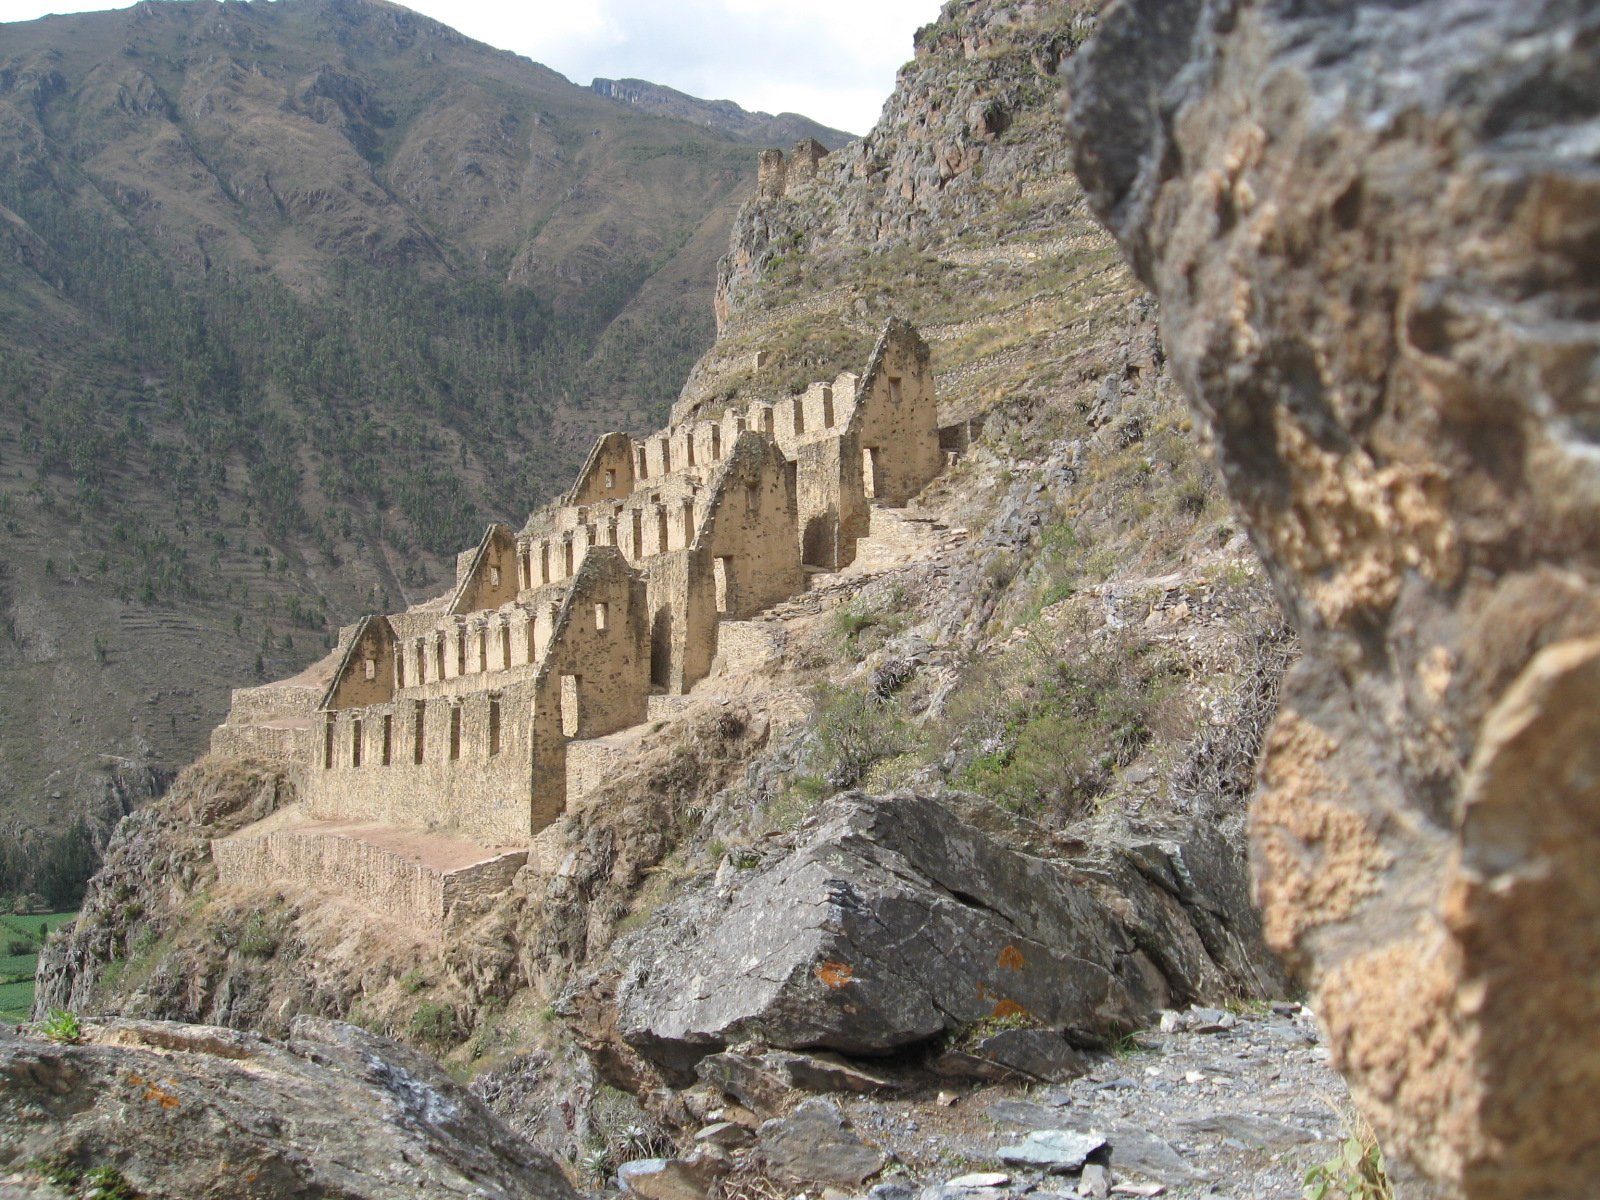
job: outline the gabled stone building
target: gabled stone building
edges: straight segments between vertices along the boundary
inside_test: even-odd
[[[228,721],[213,736],[214,749],[270,756],[294,765],[305,818],[340,836],[313,848],[277,824],[218,842],[215,853],[224,878],[362,876],[368,894],[391,896],[396,909],[428,908],[441,921],[451,881],[385,877],[382,829],[424,831],[495,847],[523,845],[564,811],[568,796],[568,746],[644,722],[653,696],[683,694],[713,669],[722,622],[743,620],[805,589],[807,569],[836,570],[851,562],[873,504],[902,505],[933,479],[943,464],[929,351],[909,323],[889,323],[861,375],[847,373],[777,403],[754,403],[640,438],[617,432],[600,437],[569,493],[531,516],[519,532],[497,523],[460,558],[453,592],[400,613],[369,616],[344,632],[336,653],[294,680],[236,692]],[[509,855],[487,852],[473,868],[503,877]]]

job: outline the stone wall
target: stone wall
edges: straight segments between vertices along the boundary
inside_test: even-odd
[[[928,347],[906,322],[895,321],[877,345],[862,381],[851,430],[859,440],[867,499],[891,505],[903,505],[920,492],[942,470],[934,379]]]
[[[296,716],[309,717],[316,713],[322,702],[326,688],[326,682],[298,685],[286,681],[256,687],[235,689],[231,692],[230,719],[241,724]]]
[[[769,667],[782,656],[785,645],[783,626],[774,622],[758,621],[723,621],[718,628],[718,652],[715,667],[718,674],[736,675],[748,673]]]
[[[854,559],[854,543],[867,532],[868,508],[859,438],[851,433],[841,437],[816,441],[798,447],[795,458],[797,503],[795,534],[804,565],[828,569],[841,569]]]
[[[573,487],[564,498],[567,506],[579,506],[624,498],[634,490],[634,442],[626,433],[608,433],[598,440]]]
[[[542,691],[536,679],[490,692],[475,692],[458,698],[409,699],[326,714],[317,761],[306,770],[302,794],[307,811],[316,819],[373,821],[428,830],[449,830],[490,843],[522,841],[535,830],[530,804],[530,784],[545,764],[536,762],[533,732]]]
[[[346,649],[323,703],[323,707],[350,707],[384,701],[393,696],[395,671],[394,652],[395,636],[393,628],[385,616],[375,615],[363,619]]]
[[[644,721],[644,698],[648,690],[648,659],[644,584],[614,548],[605,548],[593,554],[567,597],[540,675],[546,686],[556,688],[562,719],[561,734],[568,738],[598,737]],[[562,691],[564,679],[573,682]]]
[[[365,838],[359,829],[288,828],[261,833],[247,833],[212,842],[211,850],[221,878],[231,886],[264,886],[283,884],[355,898],[373,912],[442,932],[455,905],[503,892],[528,857],[526,850],[511,851],[453,869],[440,869],[407,854],[399,848]]]
[[[213,754],[235,759],[259,759],[282,765],[298,765],[310,761],[317,743],[317,732],[321,722],[307,718],[297,721],[280,721],[245,723],[224,723],[213,730],[210,739],[210,749]]]
[[[307,811],[316,819],[374,821],[431,830],[448,829],[489,842],[522,840],[559,815],[564,803],[565,743],[569,738],[599,736],[643,721],[648,662],[642,584],[616,550],[598,548],[563,595],[545,652],[537,664],[482,672],[480,658],[466,658],[466,674],[391,687],[387,701],[329,709],[323,716],[320,741],[302,787]]]
[[[566,802],[569,807],[579,804],[628,761],[629,753],[627,749],[605,739],[570,741],[566,748]]]
[[[748,432],[741,434],[713,492],[695,544],[694,570],[713,577],[712,613],[715,620],[747,618],[803,590],[805,582],[795,541],[797,518],[796,482],[781,454],[769,440]]]
[[[501,524],[491,524],[486,531],[450,603],[449,612],[462,613],[498,608],[517,599],[519,582],[516,541],[509,529]]]
[[[816,179],[821,162],[829,152],[816,139],[807,137],[798,141],[788,156],[778,149],[766,149],[760,153],[758,161],[758,193],[764,200],[779,200],[793,190]]]

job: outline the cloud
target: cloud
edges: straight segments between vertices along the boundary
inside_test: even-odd
[[[800,112],[833,126],[863,134],[873,123],[892,87],[897,67],[911,57],[913,31],[938,15],[939,0],[411,0],[408,5],[475,38],[543,62],[583,85],[594,76],[643,78],[710,99],[731,99],[752,110]],[[0,21],[29,19],[51,11],[78,11],[116,6],[109,0],[0,0]]]
[[[644,78],[710,99],[729,98],[750,109],[799,112],[860,134],[871,126],[891,89],[897,67],[911,57],[913,31],[938,15],[939,0],[676,0],[575,0],[567,5],[546,0],[518,4],[489,0],[452,4],[447,0],[415,0],[418,7],[478,38],[530,56],[585,84],[593,76]]]

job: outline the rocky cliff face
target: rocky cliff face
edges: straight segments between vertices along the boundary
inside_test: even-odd
[[[1600,12],[1578,2],[1289,3],[1129,0],[1116,10],[1071,79],[1073,139],[1094,202],[1158,297],[1173,367],[1214,433],[1225,479],[1307,646],[1270,739],[1252,819],[1258,889],[1270,938],[1312,980],[1338,1063],[1419,1195],[1574,1197],[1591,1193],[1598,1168],[1590,1099],[1600,1078],[1593,968],[1600,911],[1594,872],[1600,769],[1600,474],[1597,470],[1600,212]]]
[[[975,219],[986,226],[1004,218],[993,206],[1017,206],[1011,217],[1027,214],[1034,229],[1047,227],[1045,181],[1067,170],[1067,147],[1042,129],[1056,94],[1056,75],[1064,61],[1094,27],[1096,3],[1041,4],[1030,0],[948,6],[938,20],[917,32],[914,59],[904,67],[877,126],[864,138],[824,161],[815,189],[789,203],[753,202],[740,210],[717,283],[717,314],[724,333],[733,313],[760,293],[770,303],[769,267],[780,257],[802,252],[815,268],[840,253],[951,239]],[[1063,235],[1072,227],[1070,207],[1062,207],[1050,223]]]

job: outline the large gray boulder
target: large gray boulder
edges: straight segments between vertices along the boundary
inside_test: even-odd
[[[880,1054],[998,1019],[1056,1029],[1078,1044],[1101,1044],[1139,1025],[1174,994],[1171,985],[1088,878],[1065,866],[1012,850],[960,821],[939,802],[912,796],[874,798],[852,793],[829,803],[802,829],[791,852],[750,872],[723,893],[700,890],[669,904],[622,956],[629,964],[617,990],[618,1032],[637,1051],[672,1072],[685,1072],[701,1057],[738,1041],[754,1040],[782,1048],[826,1048],[849,1054]]]
[[[1600,1092],[1600,737],[1600,5],[1582,0],[1122,0],[1075,59],[1068,88],[1078,171],[1094,205],[1159,299],[1169,361],[1209,428],[1227,485],[1303,639],[1304,659],[1284,685],[1281,714],[1267,741],[1253,817],[1254,860],[1268,938],[1311,983],[1332,1051],[1411,1197],[1590,1197],[1600,1176],[1594,1097]]]
[[[41,1162],[87,1170],[109,1167],[150,1200],[448,1200],[575,1200],[575,1194],[554,1162],[513,1133],[428,1058],[351,1026],[300,1017],[287,1045],[223,1028],[160,1022],[117,1021],[86,1027],[81,1044],[62,1044],[0,1027],[0,1175]]]

